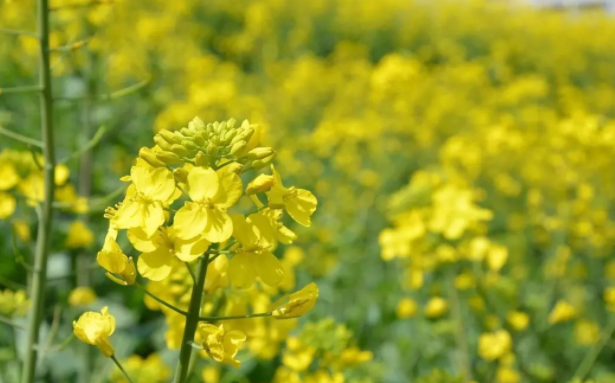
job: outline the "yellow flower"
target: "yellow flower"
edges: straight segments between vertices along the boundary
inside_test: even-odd
[[[437,318],[443,315],[447,312],[448,308],[447,301],[440,297],[434,297],[429,300],[424,310],[425,314],[428,318]]]
[[[297,237],[295,233],[285,226],[281,221],[283,214],[282,210],[272,210],[269,208],[265,208],[257,213],[251,214],[248,218],[248,220],[255,224],[263,237],[264,237],[266,241],[272,244],[272,246],[276,246],[277,242],[280,242],[284,244],[291,244]]]
[[[518,373],[518,372],[511,368],[507,367],[501,367],[497,369],[496,379],[496,383],[517,383],[520,381],[520,377]]]
[[[137,264],[138,269],[141,275],[153,281],[160,281],[166,278],[170,275],[172,268],[177,259],[186,262],[191,262],[204,254],[210,244],[203,236],[197,236],[188,240],[177,238],[173,228],[163,228],[157,231],[149,238],[141,228],[136,228],[128,230],[128,236],[129,240],[135,249],[142,252],[138,259]]]
[[[7,316],[11,316],[16,315],[21,316],[25,315],[29,307],[30,302],[27,298],[26,292],[22,290],[12,291],[8,289],[0,292],[0,313]]]
[[[506,247],[498,245],[492,245],[488,251],[486,257],[487,264],[490,270],[495,271],[499,271],[505,264],[508,258],[508,250]]]
[[[279,209],[284,208],[296,222],[304,226],[308,227],[312,224],[310,218],[316,209],[317,205],[317,201],[315,197],[310,191],[303,189],[298,189],[293,186],[289,188],[284,187],[280,175],[272,165],[271,167],[273,175],[275,179],[275,184],[271,190],[267,194],[270,209]]]
[[[132,182],[128,189],[124,200],[112,219],[113,226],[118,229],[127,229],[140,227],[148,236],[152,236],[155,232],[165,222],[165,217],[164,206],[169,204],[174,200],[176,187],[172,172],[165,168],[151,168],[143,164],[131,167],[131,173],[130,178]]]
[[[29,241],[31,237],[30,234],[30,228],[28,223],[24,221],[20,220],[17,220],[13,221],[13,228],[18,238],[25,242]]]
[[[306,345],[297,337],[291,337],[287,339],[287,351],[283,354],[282,363],[287,367],[295,371],[300,372],[305,370],[309,367],[313,360],[316,349],[313,347]]]
[[[231,217],[233,230],[233,235],[242,246],[229,262],[228,271],[230,279],[232,285],[239,288],[249,288],[258,276],[267,285],[274,287],[280,284],[284,278],[284,272],[282,263],[271,253],[270,248],[271,244],[265,240],[255,224],[248,220],[241,214],[236,214]]]
[[[283,297],[273,304],[274,308],[272,312],[273,317],[280,319],[295,318],[303,315],[310,311],[315,305],[319,294],[319,290],[316,284],[312,282],[297,292],[287,295]]]
[[[134,383],[158,383],[167,382],[170,376],[171,371],[158,354],[151,354],[145,359],[137,355],[133,355],[122,362],[123,367],[134,381]],[[122,372],[117,369],[114,369],[110,378],[112,383],[128,383]]]
[[[571,320],[576,316],[577,310],[569,303],[563,300],[559,300],[556,305],[551,312],[549,316],[549,324],[555,324]]]
[[[401,319],[405,319],[413,317],[417,313],[418,307],[417,303],[413,299],[409,298],[402,298],[399,302],[397,306],[396,311],[397,317]]]
[[[110,357],[114,354],[114,350],[109,338],[115,330],[115,318],[108,313],[108,308],[103,306],[101,313],[93,312],[87,312],[81,315],[77,321],[73,321],[73,327],[75,336],[85,343],[97,346],[106,357]]]
[[[200,323],[197,329],[197,335],[206,354],[217,362],[230,364],[236,367],[240,367],[240,361],[236,360],[235,357],[239,349],[246,339],[245,334],[240,331],[236,330],[227,331],[222,324],[218,327],[211,324]]]
[[[94,235],[85,224],[83,221],[75,221],[69,226],[68,235],[64,245],[68,248],[74,248],[87,247],[91,245],[94,240]]]
[[[604,290],[603,297],[603,298],[609,311],[615,311],[615,287],[608,287]]]
[[[188,173],[187,180],[188,194],[192,201],[186,203],[176,214],[174,220],[174,226],[177,236],[183,239],[191,239],[202,233],[209,242],[223,242],[230,238],[233,232],[233,223],[226,210],[237,202],[242,193],[242,183],[238,175],[223,168],[217,172],[210,168],[195,167]]]
[[[96,301],[97,297],[94,291],[89,287],[85,286],[81,286],[72,290],[69,295],[68,299],[68,303],[72,306],[87,306]]]
[[[117,231],[111,227],[105,239],[105,242],[102,250],[97,253],[97,263],[107,271],[106,276],[115,282],[122,285],[133,285],[136,279],[136,269],[132,258],[125,255],[116,241]]]
[[[583,346],[590,346],[595,344],[599,341],[600,337],[600,328],[598,324],[592,321],[586,320],[580,320],[575,324],[574,331],[575,341],[579,344]]]
[[[512,339],[509,333],[503,329],[492,333],[485,333],[480,335],[478,350],[479,356],[486,361],[492,361],[500,358],[506,355],[511,350],[512,344]]]
[[[206,366],[202,371],[202,379],[204,383],[219,383],[220,381],[220,370],[218,367],[214,366]]]
[[[13,215],[15,211],[16,207],[16,201],[13,196],[9,194],[4,192],[0,192],[0,219],[6,219]]]
[[[523,330],[527,328],[530,320],[529,315],[523,312],[519,311],[514,311],[507,314],[507,322],[516,330]]]
[[[6,162],[2,162],[0,165],[0,190],[4,191],[9,190],[16,186],[19,182],[19,176],[14,166],[10,163]]]

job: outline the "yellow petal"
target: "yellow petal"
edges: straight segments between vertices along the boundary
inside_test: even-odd
[[[152,236],[148,237],[144,230],[140,228],[135,228],[128,230],[128,238],[133,247],[137,250],[141,252],[152,252],[159,246],[161,233],[157,232]]]
[[[229,239],[233,232],[233,223],[229,215],[223,210],[216,208],[207,208],[206,213],[207,219],[205,229],[203,233],[204,235],[210,242],[215,243],[223,242]]]
[[[218,171],[218,175],[221,187],[215,199],[215,203],[223,208],[227,208],[234,205],[240,198],[243,192],[243,186],[240,177],[236,173],[229,171],[226,167]]]
[[[212,168],[195,167],[188,173],[188,194],[193,201],[204,202],[208,199],[212,199],[218,192],[220,188],[220,182],[217,174]]]
[[[310,191],[302,189],[297,189],[297,196],[285,199],[285,207],[290,216],[298,223],[304,226],[309,227],[311,224],[310,217],[316,209],[317,201],[314,195]]]
[[[252,258],[255,254],[243,252],[233,256],[229,262],[228,271],[231,283],[234,287],[241,288],[247,288],[251,287],[256,277],[256,270],[253,263]]]
[[[210,243],[207,239],[201,236],[198,236],[194,238],[189,240],[185,240],[177,237],[174,241],[175,249],[175,255],[181,260],[185,262],[191,262],[202,256],[209,247]]]
[[[167,248],[162,247],[153,252],[141,254],[138,259],[137,266],[139,273],[144,277],[154,281],[160,281],[165,279],[170,275],[172,267],[172,255]]]
[[[258,275],[264,283],[272,287],[279,285],[283,280],[285,274],[281,263],[271,252],[263,251],[262,253],[258,254],[254,261],[254,264]]]
[[[148,196],[155,200],[166,203],[170,203],[174,200],[173,197],[176,191],[176,186],[174,177],[172,172],[166,168],[157,168],[150,172],[151,181],[153,185]]]
[[[205,208],[200,205],[201,204],[190,202],[186,202],[184,206],[175,214],[173,227],[178,238],[187,239],[191,239],[204,232],[208,222],[208,215]]]
[[[144,214],[143,221],[141,227],[144,229],[145,233],[148,237],[152,237],[156,232],[165,222],[165,217],[164,210],[161,203],[149,203],[144,206]]]

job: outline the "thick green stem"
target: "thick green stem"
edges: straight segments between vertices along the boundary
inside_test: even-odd
[[[38,27],[40,42],[39,72],[41,93],[40,94],[41,124],[44,162],[44,198],[40,212],[36,248],[34,256],[34,267],[30,292],[31,298],[31,306],[28,319],[27,334],[27,343],[22,378],[23,383],[34,383],[37,357],[37,347],[39,340],[39,330],[43,315],[45,288],[47,272],[47,264],[53,215],[54,184],[55,170],[55,159],[53,133],[53,106],[51,82],[49,48],[49,7],[48,0],[38,0]]]
[[[198,263],[196,274],[196,282],[193,287],[186,323],[183,335],[178,364],[176,368],[174,383],[185,383],[187,377],[189,372],[189,368],[192,351],[191,343],[193,342],[199,320],[201,308],[201,303],[204,292],[204,287],[209,259],[209,253]]]

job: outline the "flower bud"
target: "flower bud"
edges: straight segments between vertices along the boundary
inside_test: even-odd
[[[247,144],[247,142],[245,141],[238,141],[231,146],[230,153],[231,155],[235,155],[245,148]]]
[[[195,157],[195,164],[196,166],[200,166],[209,167],[210,165],[210,157],[204,153],[200,151],[199,151]]]
[[[172,143],[176,142],[176,138],[173,132],[172,132],[168,130],[162,130],[157,134],[160,136],[169,143],[172,144]]]
[[[181,157],[185,157],[189,156],[189,151],[184,146],[177,144],[173,144],[171,150],[176,154]]]
[[[205,124],[199,117],[195,117],[189,124],[189,128],[191,129],[198,130],[205,128]]]
[[[181,158],[176,154],[172,152],[165,151],[161,151],[156,153],[157,158],[166,164],[170,165],[175,164],[181,164],[182,162]]]
[[[219,150],[217,146],[211,142],[210,142],[207,147],[207,155],[211,158],[215,158],[218,156],[218,152]]]
[[[263,169],[261,168],[269,166],[275,157],[275,152],[269,157],[267,157],[263,159],[258,160],[254,160],[252,163],[252,168],[256,170]]]
[[[246,158],[252,160],[261,160],[275,155],[275,151],[270,147],[258,147],[251,150],[246,154]]]
[[[139,152],[139,157],[141,158],[150,165],[154,167],[164,167],[165,163],[160,160],[156,157],[156,153],[151,149],[146,147],[143,147]]]
[[[250,195],[255,194],[261,192],[266,192],[270,190],[274,186],[276,182],[274,176],[264,174],[260,174],[251,182],[247,185],[246,190],[246,194]]]
[[[158,146],[164,150],[170,151],[171,149],[171,143],[168,142],[164,137],[159,134],[158,134],[154,136],[154,141]]]

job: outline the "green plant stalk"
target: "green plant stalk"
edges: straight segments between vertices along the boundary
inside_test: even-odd
[[[41,132],[43,145],[44,167],[43,171],[44,185],[44,199],[40,211],[36,247],[34,257],[34,269],[30,291],[31,305],[28,320],[25,357],[22,376],[22,383],[34,383],[38,353],[37,347],[39,340],[39,330],[43,315],[44,300],[47,270],[47,264],[53,215],[54,184],[55,172],[55,158],[53,128],[53,105],[51,81],[49,47],[49,5],[48,0],[38,0],[38,27],[40,43],[39,71],[40,83]]]
[[[451,306],[451,312],[456,329],[455,334],[455,339],[459,353],[459,361],[464,381],[472,381],[472,369],[469,358],[469,350],[465,329],[459,296],[454,282],[455,278],[455,271],[451,267],[447,272],[447,277],[448,293]]]
[[[193,342],[199,319],[206,275],[209,261],[209,254],[206,254],[198,264],[196,272],[196,282],[193,287],[184,331],[182,341],[179,358],[175,374],[174,383],[185,383],[189,372],[190,360],[192,352],[192,348],[191,343]]]

